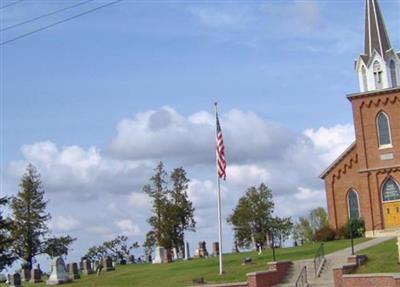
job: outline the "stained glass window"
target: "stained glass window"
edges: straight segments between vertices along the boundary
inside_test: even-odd
[[[389,127],[389,120],[386,114],[382,112],[380,112],[377,118],[377,124],[379,139],[379,144],[380,146],[389,145],[391,144],[391,141]]]
[[[353,190],[351,190],[348,194],[348,198],[349,216],[351,218],[358,218],[360,217],[359,208],[358,197],[357,193]]]
[[[382,199],[383,201],[387,201],[400,200],[400,189],[398,184],[391,178],[389,178],[385,183],[382,189]]]

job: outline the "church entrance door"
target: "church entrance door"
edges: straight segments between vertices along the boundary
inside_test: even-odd
[[[384,203],[383,206],[384,220],[385,224],[385,228],[392,228],[399,227],[400,225],[400,201],[395,201],[397,202],[392,202]]]
[[[397,182],[392,178],[388,178],[384,183],[382,190],[383,212],[384,218],[385,228],[391,228],[400,227],[400,188]]]

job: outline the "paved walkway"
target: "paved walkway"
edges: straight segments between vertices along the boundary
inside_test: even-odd
[[[325,256],[326,262],[322,271],[319,277],[315,277],[313,259],[302,260],[294,261],[293,265],[286,275],[286,277],[282,283],[275,286],[280,287],[285,287],[294,286],[297,279],[303,266],[307,266],[307,275],[310,287],[334,287],[333,276],[333,268],[347,263],[347,257],[351,255],[351,247],[328,254]],[[393,238],[394,237],[380,237],[355,245],[354,248],[355,252],[357,252],[379,244]]]

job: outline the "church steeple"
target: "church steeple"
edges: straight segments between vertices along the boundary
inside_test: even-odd
[[[366,0],[365,23],[365,44],[364,55],[372,56],[374,49],[382,56],[386,55],[385,54],[391,47],[390,41],[387,32],[382,15],[379,5],[377,0]]]
[[[381,10],[379,6],[378,0],[365,0],[365,32],[364,53],[360,55],[356,62],[356,70],[359,80],[361,93],[362,92],[399,86],[400,82],[400,53],[395,53],[391,45],[389,37],[386,29]]]

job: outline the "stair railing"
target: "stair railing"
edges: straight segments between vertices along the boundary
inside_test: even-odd
[[[307,271],[307,267],[305,266],[303,266],[297,279],[295,285],[295,287],[303,287],[308,286]]]
[[[318,249],[314,257],[314,264],[315,276],[318,277],[321,270],[323,263],[324,265],[325,260],[324,243],[321,243],[321,244]]]

